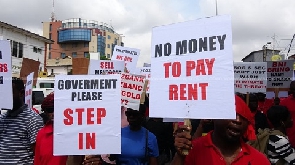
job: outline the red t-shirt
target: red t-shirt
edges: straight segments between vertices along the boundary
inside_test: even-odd
[[[289,97],[285,99],[280,102],[280,105],[285,106],[287,107],[291,114],[292,119],[295,120],[295,97],[294,99],[293,95],[290,95]],[[287,134],[290,142],[293,147],[295,147],[295,124],[293,124],[293,126],[291,128],[287,129]]]
[[[47,123],[38,133],[36,139],[36,144],[34,161],[34,165],[66,165],[67,160],[67,156],[53,156],[53,124],[51,123]]]
[[[266,100],[261,102],[260,100],[258,103],[258,110],[265,114],[266,114],[268,110],[272,105],[273,107],[273,100],[271,99],[264,99]]]
[[[193,143],[193,148],[186,157],[185,161],[185,165],[226,165],[226,163],[223,157],[213,143],[211,138],[212,132],[204,136],[197,139],[193,140],[192,145]],[[243,142],[240,143],[242,143],[242,147],[241,151],[238,155],[235,160],[231,165],[270,165],[270,163],[268,159],[261,153],[252,147],[248,145]]]

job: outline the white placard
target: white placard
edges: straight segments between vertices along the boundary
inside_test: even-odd
[[[163,122],[184,122],[184,119],[174,118],[163,118]]]
[[[117,60],[126,62],[125,63],[125,65],[127,69],[127,72],[134,74],[136,71],[136,67],[138,60],[139,54],[140,56],[140,51],[139,49],[124,47],[116,45],[113,52],[112,60]]]
[[[146,79],[149,80],[151,76],[151,67],[141,67],[139,68],[138,69],[138,73],[137,74],[145,76]],[[150,81],[148,81],[147,88],[146,89],[146,93],[149,93]]]
[[[121,105],[125,107],[130,108],[134,110],[139,110],[140,101],[141,95],[143,91],[145,81],[145,77],[140,75],[136,75],[127,73],[122,73],[121,76],[121,99]]]
[[[268,61],[267,64],[267,80],[268,78],[267,84],[267,88],[289,88],[290,86],[290,84],[293,78],[293,68],[294,60],[285,60],[283,61]]]
[[[54,98],[55,102],[54,107],[54,155],[85,155],[108,154],[120,154],[121,150],[121,106],[120,101],[121,97],[120,93],[121,89],[120,85],[121,81],[120,75],[116,74],[111,75],[57,75],[55,78],[55,94]]]
[[[230,16],[217,16],[215,17],[207,18],[164,26],[157,27],[153,28],[152,35],[151,65],[150,94],[150,117],[172,118],[221,119],[232,119],[236,118],[234,95],[234,78],[232,48],[232,37],[231,20]]]
[[[25,89],[25,102],[28,106],[28,107],[32,108],[32,92],[33,84],[34,72],[30,73],[27,77],[27,79]]]
[[[94,75],[94,74],[98,75],[109,74],[120,74],[125,71],[124,70],[125,66],[124,61],[119,61],[101,60],[90,60],[88,72],[89,75]]]
[[[264,93],[266,92],[267,80],[267,63],[265,62],[236,62],[234,63],[235,87],[235,92],[245,93],[249,92],[249,93],[253,92],[254,93],[260,92]]]
[[[0,40],[0,92],[1,90],[0,99],[0,109],[12,109],[13,105],[12,89],[12,85],[11,58],[11,51],[10,42],[5,40]]]

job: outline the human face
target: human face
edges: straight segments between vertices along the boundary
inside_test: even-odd
[[[124,112],[126,113],[125,114],[127,117],[127,121],[128,121],[130,126],[140,126],[143,121],[143,114],[138,111],[134,110],[128,110]]]
[[[17,89],[14,83],[12,83],[13,93],[13,110],[17,110],[19,108],[23,105],[24,91],[25,90],[21,90],[21,91]]]
[[[231,142],[235,141],[239,141],[244,134],[247,128],[249,123],[248,120],[238,114],[236,116],[236,120],[215,120],[214,123],[214,129],[219,135],[220,136],[226,140]]]

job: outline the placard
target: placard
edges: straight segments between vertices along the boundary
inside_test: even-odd
[[[12,82],[11,61],[11,51],[10,42],[5,40],[0,40],[0,92],[1,90],[0,99],[0,109],[7,109],[11,110],[13,106],[12,86]]]
[[[130,73],[134,74],[136,71],[136,67],[138,60],[139,54],[140,56],[140,51],[139,49],[124,47],[116,45],[114,49],[112,59],[110,60],[115,60],[124,61],[125,63],[125,67],[127,68],[127,72]]]
[[[32,92],[33,84],[34,72],[33,72],[29,74],[26,79],[25,94],[25,103],[29,106],[27,107],[31,108],[33,107],[32,102]]]
[[[121,150],[121,109],[120,98],[121,86],[120,88],[121,80],[120,75],[114,74],[112,75],[57,75],[55,78],[54,98],[55,102],[54,107],[54,155],[85,155],[108,154],[120,154]]]
[[[146,89],[146,93],[150,93],[149,92],[150,81],[149,80],[151,76],[151,67],[139,67],[141,68],[137,68],[139,69],[139,73],[140,75],[144,75],[146,79],[147,80],[148,80],[147,88]]]
[[[125,71],[124,70],[125,66],[124,61],[119,61],[101,60],[90,60],[88,72],[88,74],[92,75],[96,74],[94,75],[114,74],[120,74]]]
[[[215,16],[217,17],[206,18],[163,26],[153,28],[152,35],[151,73],[150,86],[150,117],[173,118],[217,119],[236,119],[234,96],[234,78],[232,48],[232,39],[231,20],[230,16]]]
[[[268,78],[267,84],[267,88],[289,88],[290,86],[290,84],[293,78],[293,68],[294,60],[284,60],[282,61],[268,61],[267,64],[267,80]]]
[[[265,62],[235,62],[234,65],[235,85],[235,92],[238,92],[246,94],[247,92],[251,93],[251,92],[255,93],[260,92],[264,93],[266,92],[267,80],[267,63]]]
[[[121,105],[125,107],[130,108],[134,110],[139,110],[140,101],[141,95],[143,91],[145,82],[145,77],[140,75],[136,75],[127,73],[122,73],[121,76],[121,98]]]

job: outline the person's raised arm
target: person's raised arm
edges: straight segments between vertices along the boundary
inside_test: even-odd
[[[177,151],[177,152],[174,157],[171,163],[171,165],[184,165],[186,157],[183,153],[184,150],[191,150],[192,146],[191,139],[192,141],[192,138],[190,134],[190,129],[192,129],[184,125],[179,127],[175,136],[175,138],[174,145]]]

